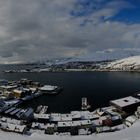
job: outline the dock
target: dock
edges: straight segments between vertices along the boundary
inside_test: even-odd
[[[38,105],[36,112],[40,114],[45,114],[47,112],[48,108],[48,106],[44,106],[40,105],[39,107]]]

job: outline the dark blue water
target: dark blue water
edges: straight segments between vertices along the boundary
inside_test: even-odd
[[[68,112],[72,110],[80,110],[81,106],[81,99],[82,97],[86,97],[88,98],[93,110],[96,108],[108,105],[110,100],[131,95],[136,92],[140,90],[140,73],[122,72],[79,72],[57,73],[51,73],[47,72],[49,73],[16,73],[8,74],[0,73],[0,79],[17,80],[21,78],[28,78],[32,80],[42,82],[40,83],[45,84],[60,85],[64,87],[64,89],[62,93],[56,96],[43,96],[29,102],[23,105],[24,107],[28,107],[29,106],[34,108],[35,109],[39,104],[48,105],[49,107],[49,112]]]

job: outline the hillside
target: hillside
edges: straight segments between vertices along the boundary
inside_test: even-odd
[[[114,70],[118,71],[116,70],[129,71],[139,71],[140,69],[140,55],[136,56],[135,56],[122,59],[118,60],[117,60],[106,65],[105,68],[109,70]]]

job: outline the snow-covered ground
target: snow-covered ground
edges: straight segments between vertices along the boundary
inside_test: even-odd
[[[14,133],[0,131],[0,140],[44,140],[48,139],[49,140],[139,140],[140,138],[140,120],[138,120],[134,125],[129,128],[127,128],[123,130],[120,131],[107,133],[95,134],[87,136],[65,136],[49,135],[33,133],[31,136],[22,135]]]
[[[122,59],[118,60],[115,61],[110,63],[106,66],[108,69],[121,70],[140,70],[140,55],[136,56],[135,56]]]

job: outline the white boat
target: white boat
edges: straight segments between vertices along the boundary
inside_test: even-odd
[[[43,85],[45,86],[39,88],[39,89],[41,92],[42,93],[52,95],[58,94],[61,90],[62,91],[63,88],[58,86],[47,85]]]

